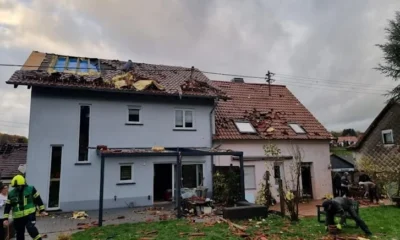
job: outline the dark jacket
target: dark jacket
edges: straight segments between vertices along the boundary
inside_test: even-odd
[[[335,199],[329,200],[324,201],[323,206],[325,212],[330,215],[339,215],[341,219],[340,223],[343,223],[345,220],[346,216],[346,212],[350,210],[352,207],[352,200],[351,200],[347,198],[340,197],[336,197]]]

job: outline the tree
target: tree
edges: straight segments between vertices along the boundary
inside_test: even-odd
[[[375,69],[379,71],[387,77],[393,78],[396,81],[400,79],[400,13],[398,10],[395,14],[395,20],[389,20],[388,27],[385,28],[386,36],[386,43],[382,44],[376,44],[383,52],[384,58],[384,63],[379,65]],[[386,94],[393,100],[400,100],[400,84]]]
[[[377,182],[385,192],[385,193],[390,199],[400,196],[400,157],[397,151],[393,151],[378,159],[365,156],[363,157],[356,162],[358,169],[364,171],[371,176],[372,176],[372,180]]]
[[[299,221],[298,212],[298,207],[300,200],[299,192],[300,194],[301,164],[304,157],[304,153],[302,149],[297,145],[292,144],[290,149],[287,149],[293,157],[293,159],[290,163],[290,175],[283,184],[285,189],[279,189],[279,195],[284,197],[283,198],[284,203],[287,207],[291,221]],[[274,161],[266,161],[265,163],[267,171],[264,177],[265,179],[260,183],[261,187],[258,193],[256,202],[259,204],[263,204],[269,207],[272,202],[272,198],[270,189],[270,185],[268,181],[266,181],[269,172],[271,172],[271,166],[275,166],[275,162],[280,162],[281,150],[274,144],[269,143],[269,144],[264,145],[264,149],[265,155],[269,157],[273,157]]]
[[[341,136],[357,136],[357,134],[355,130],[351,128],[347,129],[344,129],[342,132]]]

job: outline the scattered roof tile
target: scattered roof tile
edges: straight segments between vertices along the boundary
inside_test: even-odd
[[[127,63],[124,61],[99,59],[100,69],[99,73],[85,74],[66,72],[54,72],[52,64],[59,55],[53,54],[46,54],[40,66],[35,70],[17,70],[7,82],[8,84],[33,86],[56,87],[72,88],[77,89],[93,89],[105,91],[138,92],[160,95],[193,96],[216,97],[225,95],[218,89],[209,84],[209,80],[202,72],[197,69],[172,66],[138,63],[133,63],[131,68],[128,73],[122,70],[123,66]],[[161,85],[163,87],[150,87],[140,90],[134,87],[134,83],[140,80],[153,80],[155,86]],[[120,78],[128,83],[121,88],[112,81],[117,77],[122,77]],[[35,54],[44,54],[37,52],[32,52],[31,56]]]
[[[323,126],[289,90],[285,86],[279,85],[271,85],[271,96],[269,96],[269,88],[267,84],[240,83],[223,81],[212,81],[212,83],[226,93],[230,99],[226,101],[219,100],[216,110],[216,133],[213,139],[229,139],[233,140],[246,139],[331,139],[332,136]],[[248,133],[240,133],[233,122],[244,120],[248,121],[253,125],[257,132],[256,134]],[[295,123],[300,125],[307,132],[304,134],[296,134],[294,130],[289,126],[289,123]]]

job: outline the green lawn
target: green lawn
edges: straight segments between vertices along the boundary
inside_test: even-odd
[[[116,226],[106,226],[102,228],[94,228],[74,234],[72,240],[79,240],[94,239],[103,240],[110,239],[114,240],[143,239],[154,237],[154,239],[191,239],[188,233],[202,232],[206,237],[197,237],[192,239],[244,239],[232,234],[227,224],[223,223],[207,226],[201,223],[195,224],[191,224],[186,220],[174,220],[170,221],[146,223],[124,224]],[[263,221],[253,220],[239,223],[239,224],[248,226],[247,233],[253,236],[264,234],[267,239],[318,239],[327,235],[322,224],[317,223],[316,218],[305,218],[296,224],[291,224],[287,221],[277,216],[271,216]],[[389,240],[400,239],[400,209],[388,205],[383,207],[377,207],[360,209],[361,216],[370,228],[374,235],[373,239],[387,239]],[[363,235],[361,229],[356,229],[349,227],[343,229],[341,236],[352,236]],[[152,231],[157,231],[157,234],[147,234]],[[350,226],[355,222],[349,221]]]

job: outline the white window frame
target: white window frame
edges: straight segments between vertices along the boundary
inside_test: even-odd
[[[189,109],[175,108],[174,111],[174,129],[179,130],[194,130],[196,125],[195,124],[195,110],[193,109]],[[179,111],[183,111],[183,126],[181,127],[177,127],[176,124],[176,112]],[[188,111],[192,112],[192,127],[185,127],[185,113]]]
[[[234,121],[236,127],[240,133],[257,133],[257,132],[253,125],[248,121]],[[242,123],[244,123],[249,124],[249,125],[252,129],[252,131],[241,131],[239,125],[237,125]]]
[[[119,166],[119,171],[118,169],[119,174],[118,179],[118,183],[134,183],[134,164],[132,163],[120,163]],[[123,167],[124,166],[130,166],[131,168],[131,179],[129,180],[121,180],[121,167]]]
[[[128,106],[127,109],[126,124],[131,125],[142,125],[142,110],[141,106]],[[139,112],[139,120],[138,122],[134,121],[129,121],[129,111],[131,110],[138,110]]]
[[[246,180],[245,183],[245,190],[253,190],[257,188],[256,179],[256,169],[255,165],[246,165],[245,164],[244,169],[247,168],[252,168],[253,170],[252,174],[253,172],[254,181],[254,186],[248,187],[246,185]]]
[[[290,123],[288,124],[291,129],[297,134],[305,134],[307,133],[303,126],[301,124],[295,123]],[[298,126],[302,131],[303,132],[299,132],[294,129],[296,128],[292,126]]]
[[[393,130],[391,129],[385,129],[387,130],[382,130],[381,133],[382,137],[382,141],[384,145],[388,145],[389,146],[394,144],[394,139]],[[391,136],[392,142],[390,143],[385,143],[385,140],[384,135],[386,134],[390,134]]]

